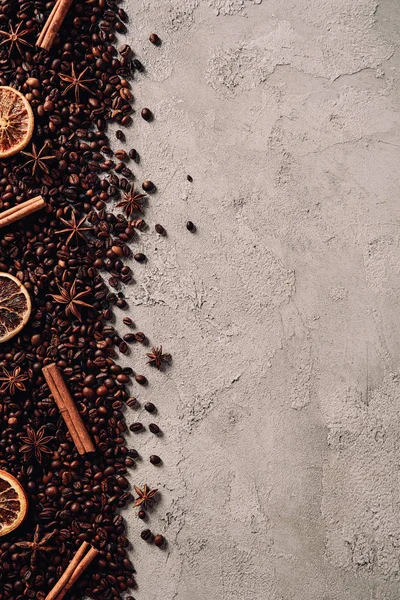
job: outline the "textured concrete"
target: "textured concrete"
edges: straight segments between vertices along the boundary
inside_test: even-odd
[[[166,434],[159,439],[148,433],[131,438],[145,459],[132,476],[133,483],[159,487],[163,497],[151,515],[150,528],[165,534],[170,544],[165,552],[149,546],[138,537],[142,526],[132,508],[127,513],[138,582],[137,600],[397,600],[400,596],[400,462],[399,293],[400,276],[399,227],[399,59],[400,3],[396,0],[131,0],[128,7],[131,22],[128,40],[148,69],[133,85],[137,109],[147,105],[156,113],[153,124],[135,118],[128,145],[137,149],[143,159],[135,171],[139,181],[148,177],[156,182],[159,192],[150,197],[147,218],[152,230],[142,235],[140,245],[149,258],[147,265],[134,264],[136,285],[130,288],[132,315],[138,327],[173,355],[173,366],[162,374],[145,366],[144,348],[136,346],[127,362],[150,377],[148,389],[135,389],[140,401],[153,400],[160,410],[156,418],[133,410],[128,419],[158,422]],[[147,456],[154,451],[164,458],[163,468],[149,466]],[[150,31],[156,31],[164,42],[159,49],[147,42]],[[164,240],[153,232],[154,223],[161,222],[170,234]],[[187,218],[197,223],[196,236],[184,229]]]

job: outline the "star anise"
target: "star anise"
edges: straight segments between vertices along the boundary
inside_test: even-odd
[[[153,502],[156,494],[158,490],[154,489],[152,490],[148,488],[147,484],[145,484],[143,490],[135,486],[134,488],[136,493],[139,497],[134,501],[134,507],[143,506],[143,507],[150,506]]]
[[[88,88],[86,84],[91,83],[95,81],[95,79],[84,79],[85,74],[91,69],[87,66],[77,77],[75,70],[75,65],[71,62],[71,75],[59,74],[59,78],[63,81],[70,83],[63,91],[63,95],[66,95],[70,90],[74,89],[76,103],[79,104],[80,100],[80,91],[84,90],[90,94],[94,95],[94,93]]]
[[[21,446],[20,450],[24,455],[26,461],[34,455],[37,461],[40,463],[42,462],[42,454],[52,454],[52,450],[48,448],[47,444],[54,439],[52,436],[45,436],[45,426],[41,426],[37,431],[33,430],[28,424],[26,431],[27,435],[21,438],[21,441],[25,443]]]
[[[65,313],[67,317],[71,313],[82,322],[82,318],[79,306],[82,306],[92,308],[92,305],[85,302],[82,299],[89,295],[91,291],[76,292],[76,280],[71,284],[66,282],[63,287],[59,285],[58,286],[60,294],[50,294],[54,300],[62,304],[65,304]]]
[[[57,234],[69,234],[65,243],[68,245],[75,235],[78,244],[80,238],[86,241],[88,241],[83,232],[92,230],[92,227],[83,227],[83,225],[86,220],[86,216],[82,217],[78,223],[76,219],[75,213],[73,213],[71,218],[71,222],[67,221],[60,217],[60,219],[66,226],[66,228],[62,230],[56,231]]]
[[[26,391],[26,386],[22,383],[27,380],[28,380],[28,376],[21,373],[21,367],[16,367],[12,373],[3,367],[3,375],[0,379],[2,383],[0,388],[0,392],[9,392],[12,396],[17,389],[21,391]]]
[[[30,570],[33,571],[34,570],[38,553],[41,552],[46,553],[55,549],[51,546],[46,545],[56,532],[54,531],[46,534],[39,540],[40,530],[40,526],[37,524],[34,534],[32,542],[26,541],[21,542],[17,542],[14,544],[18,547],[27,550],[21,555],[31,554],[30,561]]]
[[[48,155],[46,154],[48,146],[45,143],[39,151],[38,151],[35,144],[32,142],[32,152],[22,152],[20,153],[26,156],[31,158],[24,163],[23,167],[31,165],[32,176],[35,176],[39,170],[49,175],[50,173],[49,168],[45,162],[57,158],[53,155]]]
[[[117,204],[117,207],[121,207],[125,212],[128,218],[136,211],[137,212],[143,213],[143,198],[145,198],[145,194],[141,194],[135,191],[133,184],[131,188],[127,193],[124,194],[122,201]]]
[[[158,369],[160,369],[163,363],[168,363],[171,359],[171,355],[169,354],[163,354],[162,349],[162,345],[158,348],[152,347],[151,353],[147,353],[147,357],[149,358],[148,364],[150,364]]]
[[[16,48],[21,56],[23,56],[23,51],[21,46],[30,47],[34,47],[23,38],[32,31],[29,29],[25,29],[21,31],[21,29],[23,26],[23,22],[20,22],[14,30],[13,25],[10,24],[10,32],[0,30],[0,34],[5,38],[0,42],[0,46],[4,45],[9,44],[9,48],[8,52],[9,56],[10,56],[14,47]]]

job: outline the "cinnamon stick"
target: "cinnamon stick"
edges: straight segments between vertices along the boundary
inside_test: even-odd
[[[42,196],[39,195],[11,208],[4,211],[0,213],[0,228],[4,227],[13,223],[39,210],[44,207],[46,203]]]
[[[65,585],[62,590],[56,598],[56,600],[62,600],[66,594],[90,564],[97,555],[99,551],[93,547],[91,547],[87,554],[83,558],[76,567],[69,579]]]
[[[37,40],[36,45],[48,51],[50,50],[68,12],[73,0],[57,0],[48,18],[44,27]]]
[[[78,578],[88,565],[91,562],[98,552],[97,550],[90,546],[88,542],[84,541],[78,549],[64,573],[46,597],[45,600],[58,600],[64,597],[68,590]],[[73,576],[74,579],[70,586],[69,584]],[[86,551],[90,548],[89,552]]]
[[[85,426],[80,414],[56,364],[54,363],[43,367],[43,373],[51,393],[62,415],[73,440],[79,453],[82,454],[95,451],[94,445]]]

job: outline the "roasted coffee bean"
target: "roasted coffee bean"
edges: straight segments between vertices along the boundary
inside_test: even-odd
[[[192,179],[191,175],[187,175],[187,181],[192,182],[193,182],[193,177]]]
[[[156,407],[153,403],[149,402],[146,402],[144,406],[145,410],[149,412],[150,413],[154,413],[156,411]]]
[[[154,536],[154,544],[158,547],[162,547],[165,543],[165,537],[160,534],[158,534]]]
[[[149,430],[154,434],[160,434],[161,431],[158,425],[153,423],[152,422],[149,426]]]
[[[155,465],[159,465],[161,462],[161,458],[159,456],[155,455],[151,455],[150,458],[150,460],[151,464]]]
[[[136,382],[140,384],[141,385],[147,385],[148,382],[147,378],[143,375],[136,375],[135,378]]]
[[[186,227],[188,230],[189,231],[193,233],[196,231],[196,226],[192,223],[194,222],[189,221],[186,223]]]
[[[142,539],[146,541],[150,541],[152,538],[152,533],[150,529],[143,529],[140,535]]]
[[[137,262],[142,263],[146,261],[146,256],[142,253],[136,253],[134,256],[134,258]]]
[[[144,427],[142,423],[138,422],[135,422],[129,426],[130,431],[137,433],[143,431]]]
[[[154,183],[153,182],[149,180],[145,180],[142,185],[143,190],[147,192],[151,192],[154,191],[155,187]]]
[[[161,225],[160,224],[156,224],[155,227],[155,231],[161,235],[164,236],[166,236],[166,232],[165,228]]]
[[[152,112],[151,110],[147,108],[143,108],[141,111],[141,115],[143,119],[149,122],[153,120],[154,117]]]
[[[136,334],[136,338],[137,342],[145,344],[147,340],[145,334],[141,332],[137,332]]]
[[[153,44],[157,46],[161,45],[161,40],[157,34],[153,33],[151,33],[149,37],[150,42]]]

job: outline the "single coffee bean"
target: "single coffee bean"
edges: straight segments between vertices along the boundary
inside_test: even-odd
[[[196,227],[193,222],[189,221],[186,223],[186,227],[188,230],[189,231],[193,233],[196,231]]]
[[[147,108],[143,108],[141,111],[141,115],[143,119],[149,122],[153,120],[153,114],[151,110]]]
[[[156,407],[153,403],[149,402],[146,402],[144,406],[145,410],[149,412],[150,413],[154,413],[156,411]]]
[[[137,262],[142,263],[145,261],[146,261],[146,256],[142,253],[136,253],[134,256],[134,258]]]
[[[130,317],[126,317],[123,319],[123,323],[128,326],[133,327],[134,325],[133,321]]]
[[[155,188],[155,186],[153,182],[149,180],[145,180],[142,185],[143,190],[147,192],[150,192],[154,190]]]
[[[165,542],[165,538],[161,534],[157,534],[154,538],[154,543],[157,547],[161,547],[163,546]]]
[[[137,342],[142,343],[146,343],[146,338],[145,334],[141,332],[137,332],[136,334],[136,338]]]
[[[145,517],[147,516],[145,511],[141,510],[139,510],[138,515],[139,518],[143,520],[143,519],[147,518]]]
[[[155,455],[151,455],[150,458],[150,460],[151,464],[155,465],[159,465],[161,462],[161,458],[159,456]]]
[[[153,44],[157,46],[161,45],[161,40],[157,34],[153,33],[151,33],[149,37],[150,42]]]
[[[129,426],[130,431],[134,432],[135,433],[141,432],[144,428],[143,424],[139,422],[135,422]]]
[[[156,435],[160,433],[161,430],[157,424],[152,423],[149,425],[149,429],[151,433],[156,434]]]
[[[143,529],[140,535],[143,540],[147,541],[151,540],[152,536],[152,533],[150,529]]]
[[[156,224],[155,227],[155,231],[161,235],[164,236],[166,236],[166,232],[165,228],[161,225],[160,224]]]
[[[187,179],[189,182],[193,182],[193,179],[191,175],[187,175]]]
[[[136,375],[135,378],[136,382],[140,384],[141,385],[147,385],[148,382],[147,378],[143,375]]]

